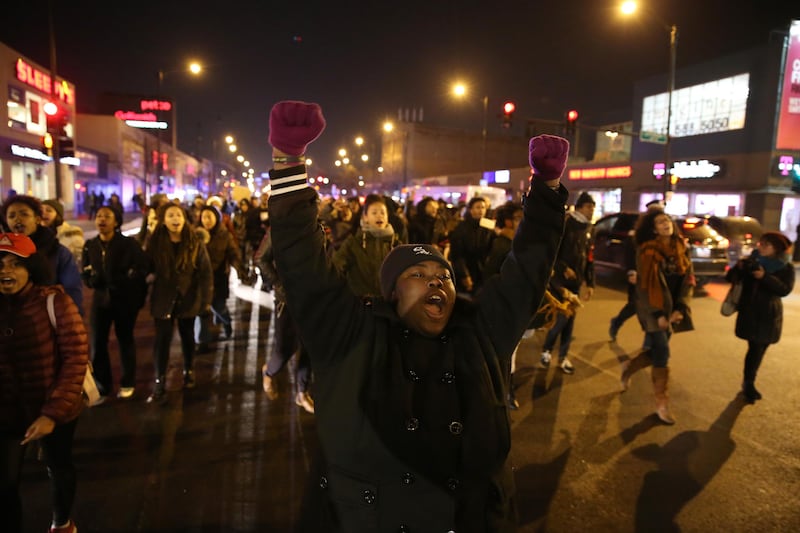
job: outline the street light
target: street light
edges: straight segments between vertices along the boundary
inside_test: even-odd
[[[484,95],[482,99],[483,113],[483,121],[481,135],[482,139],[481,162],[481,172],[486,171],[486,146],[488,131],[488,105],[489,99],[488,95]],[[467,86],[459,82],[454,84],[452,90],[453,94],[456,98],[463,99],[468,94],[468,90]]]
[[[665,23],[656,17],[653,17],[669,32],[670,40],[670,51],[667,88],[668,94],[667,118],[664,151],[663,200],[665,204],[672,199],[672,176],[670,170],[671,148],[671,140],[672,104],[675,81],[676,59],[678,36],[678,27],[674,24],[670,25]],[[627,0],[621,4],[620,8],[622,13],[627,16],[636,12],[638,6],[636,1],[632,0]]]
[[[157,87],[156,96],[160,106],[162,88],[165,75],[168,74],[183,72],[188,72],[194,75],[199,75],[202,71],[202,66],[196,62],[191,62],[186,68],[170,70],[158,69],[157,74]],[[161,188],[163,168],[163,158],[161,152],[161,128],[156,130],[157,150],[157,169],[158,189],[161,193]],[[146,195],[149,195],[149,187],[147,187]],[[173,123],[173,128],[176,126]],[[171,112],[174,114],[174,110]]]

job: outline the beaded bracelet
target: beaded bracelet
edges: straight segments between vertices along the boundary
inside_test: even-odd
[[[305,155],[304,154],[297,156],[273,156],[272,160],[273,163],[286,164],[294,164],[305,163]]]

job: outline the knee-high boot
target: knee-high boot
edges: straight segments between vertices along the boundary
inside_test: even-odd
[[[638,355],[631,359],[629,359],[622,363],[622,372],[620,381],[622,393],[628,389],[630,382],[630,380],[634,373],[641,369],[648,367],[652,364],[652,360],[649,355],[649,351],[641,351]]]
[[[657,408],[656,412],[660,420],[664,423],[670,425],[674,424],[675,420],[670,411],[668,390],[669,372],[669,368],[664,368],[654,367],[652,370],[652,378]]]

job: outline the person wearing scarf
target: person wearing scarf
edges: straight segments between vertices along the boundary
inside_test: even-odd
[[[652,347],[623,364],[622,391],[626,390],[633,372],[652,363],[652,378],[658,417],[665,424],[674,424],[675,420],[670,411],[668,391],[669,371],[668,365],[670,354],[669,341],[674,329],[679,326],[681,331],[693,329],[691,325],[689,305],[695,281],[687,247],[673,220],[662,209],[651,209],[640,218],[635,229],[635,241],[637,245],[637,315],[645,331],[645,345]]]
[[[384,199],[378,195],[369,195],[365,202],[359,228],[355,233],[347,237],[339,249],[332,254],[332,263],[341,274],[347,280],[353,292],[361,296],[376,296],[380,294],[379,273],[380,267],[387,254],[400,243],[399,239],[389,221],[388,209]]]
[[[755,387],[756,376],[768,346],[780,340],[783,318],[782,298],[791,293],[794,287],[795,271],[790,259],[791,241],[780,232],[767,232],[762,235],[757,244],[757,249],[750,257],[740,260],[728,273],[726,277],[728,281],[742,283],[743,287],[738,307],[738,314],[735,327],[735,336],[748,341],[748,349],[745,356],[743,377],[742,392],[747,402],[752,404],[763,397]]]

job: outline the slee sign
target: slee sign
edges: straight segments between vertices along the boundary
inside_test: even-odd
[[[18,58],[16,64],[16,77],[19,81],[28,85],[46,94],[54,96],[60,100],[70,105],[75,105],[75,90],[73,85],[63,80],[57,80],[53,84],[50,74],[43,72],[20,58]]]

